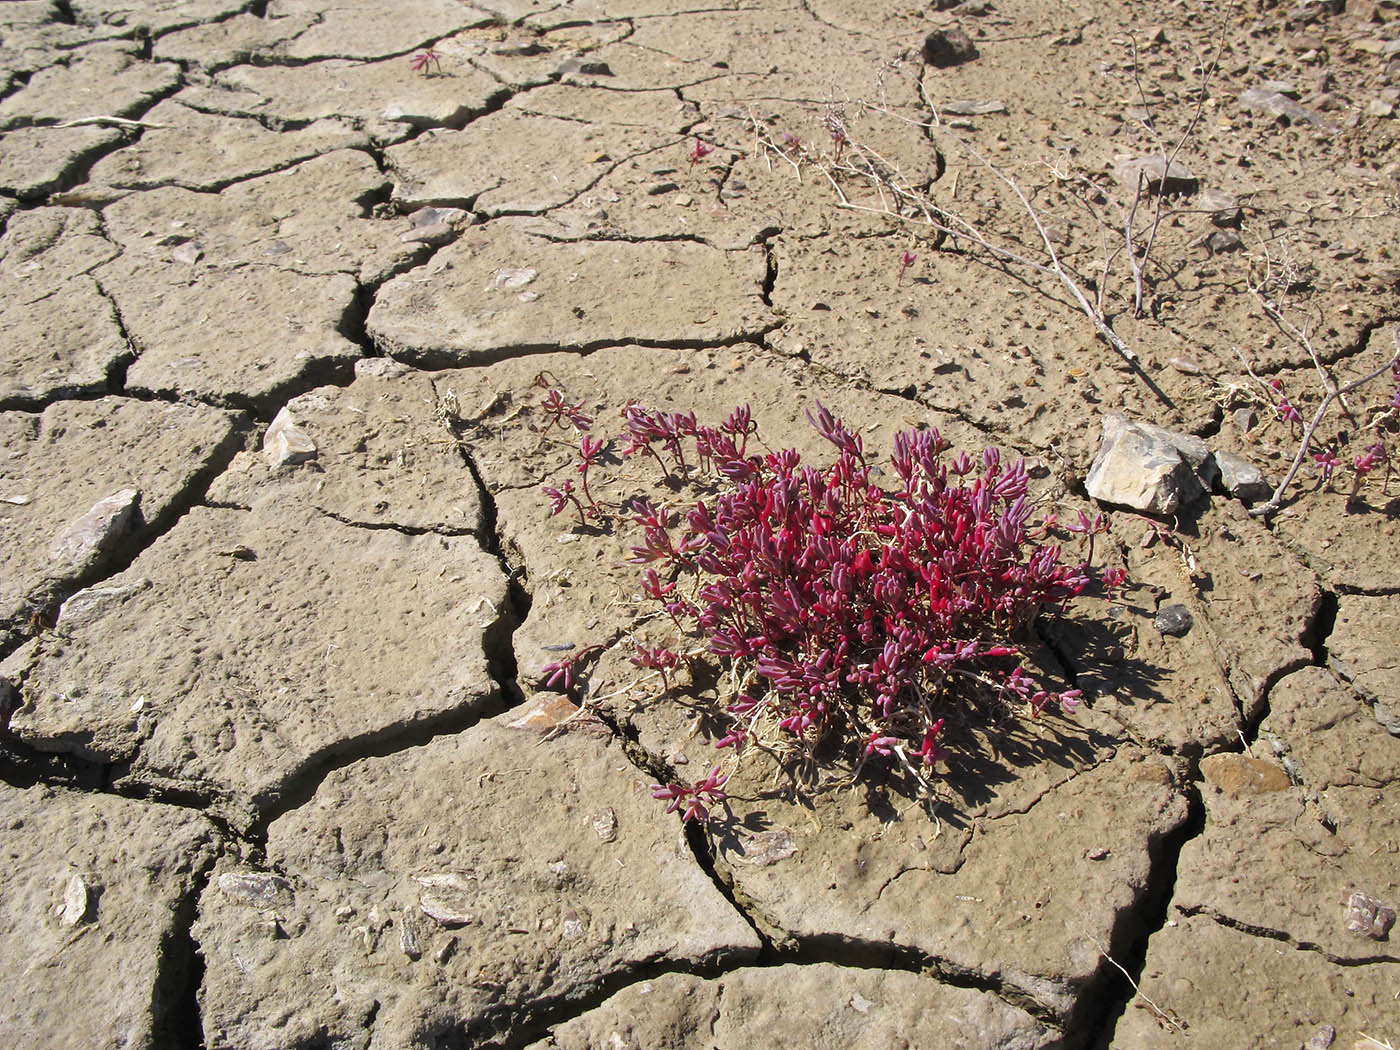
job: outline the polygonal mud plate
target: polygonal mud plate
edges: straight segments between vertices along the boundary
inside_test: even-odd
[[[598,49],[588,52],[587,61],[604,64],[609,71],[605,84],[618,90],[654,90],[660,88],[680,91],[707,81],[726,78],[727,74],[707,60],[682,60],[647,47],[640,47],[625,39],[604,42]],[[570,74],[563,79],[565,83],[583,79],[579,74]],[[617,22],[601,21],[593,24],[598,27],[615,26]],[[569,22],[561,20],[557,24],[559,31],[567,30]],[[496,69],[494,63],[488,68]]]
[[[42,605],[62,588],[109,569],[112,562],[144,540],[232,451],[235,440],[234,419],[225,412],[200,406],[168,405],[105,397],[97,402],[59,402],[38,415],[16,412],[0,414],[0,443],[9,453],[0,463],[0,544],[7,553],[0,574],[0,621],[14,621],[28,603]],[[139,512],[120,548],[104,550],[94,562],[78,565],[50,553],[51,547],[66,527],[89,511],[95,503],[123,490],[135,488],[140,494]]]
[[[1285,674],[1311,663],[1323,593],[1315,575],[1235,500],[1213,499],[1209,511],[1198,520],[1199,536],[1181,536],[1189,552],[1161,550],[1160,558],[1176,559],[1178,579],[1198,590],[1203,611],[1215,630],[1215,649],[1249,720],[1257,717],[1270,687]]]
[[[990,753],[982,764],[1003,797],[987,817],[970,820],[956,800],[931,820],[905,798],[870,796],[866,790],[817,796],[810,809],[744,790],[709,827],[719,849],[717,866],[760,924],[776,937],[807,943],[849,942],[871,953],[886,947],[911,951],[942,971],[1000,982],[1014,996],[1063,1021],[1106,965],[1101,957],[1144,898],[1157,845],[1187,820],[1187,803],[1162,760],[1122,748],[1114,757],[1061,782],[1043,776],[1047,756],[1027,755],[1028,784],[1018,785],[1019,764]],[[743,835],[772,828],[788,828],[798,849],[792,862],[746,863]],[[977,776],[964,776],[949,786],[976,799]]]
[[[104,209],[108,232],[125,248],[165,268],[178,248],[197,247],[199,258],[174,269],[187,277],[210,268],[242,263],[272,266],[302,274],[349,274],[367,285],[406,269],[429,254],[427,245],[402,240],[411,227],[408,219],[380,220],[366,217],[367,203],[379,197],[389,184],[370,157],[358,150],[336,150],[271,175],[238,183],[213,196],[172,187],[129,194]]]
[[[748,142],[732,150],[721,147],[691,168],[688,159],[695,140],[687,140],[670,149],[632,159],[616,167],[585,192],[526,227],[544,236],[561,240],[613,239],[658,240],[673,237],[678,230],[716,248],[732,252],[750,248],[781,229],[792,236],[813,236],[834,230],[859,237],[886,231],[887,222],[879,217],[838,208],[828,186],[797,176],[785,162],[766,156],[750,156]],[[753,137],[737,116],[720,122],[740,141]],[[780,269],[775,276],[780,284],[792,276]],[[721,135],[707,132],[707,140]]]
[[[208,70],[263,58],[279,44],[296,36],[308,28],[320,16],[320,12],[307,9],[295,15],[282,17],[261,17],[251,14],[238,14],[231,18],[168,33],[153,42],[153,57],[159,60],[173,60]]]
[[[1394,788],[1400,781],[1400,739],[1378,722],[1376,709],[1327,670],[1311,666],[1283,679],[1270,693],[1270,713],[1260,726],[1260,743],[1269,743],[1300,788],[1307,805],[1301,814],[1286,811],[1287,823],[1264,806],[1257,812],[1231,813],[1233,822],[1249,829],[1250,842],[1218,847],[1223,851],[1266,850],[1284,857],[1290,872],[1297,869],[1317,882],[1318,892],[1304,895],[1274,884],[1250,901],[1235,901],[1232,894],[1210,897],[1204,904],[1214,912],[1235,914],[1237,907],[1251,908],[1255,925],[1280,929],[1294,939],[1320,945],[1332,956],[1343,958],[1368,950],[1353,935],[1340,933],[1338,903],[1353,889],[1400,906],[1400,878],[1393,860],[1400,843],[1400,800]],[[1278,825],[1277,833],[1264,834],[1270,824]],[[1290,832],[1298,841],[1289,847],[1286,837]]]
[[[0,319],[0,405],[11,407],[36,407],[61,397],[93,396],[105,392],[120,364],[134,356],[111,305],[91,278],[77,276],[40,300],[24,303],[20,289],[9,282],[0,283],[0,297],[9,303]]]
[[[404,54],[427,43],[470,27],[483,25],[492,20],[479,9],[456,0],[421,0],[410,5],[396,5],[391,8],[363,0],[343,0],[330,6],[318,0],[276,0],[268,8],[269,16],[314,17],[312,27],[278,48],[278,54],[294,60],[330,58],[375,59]]]
[[[158,35],[166,31],[229,17],[247,6],[238,0],[82,0],[82,12],[85,17],[98,21],[129,28],[142,27],[152,35]]]
[[[1397,502],[1393,481],[1390,491],[1383,491],[1376,476],[1361,490],[1359,502],[1348,504],[1346,491],[1305,492],[1276,516],[1274,525],[1281,540],[1295,550],[1333,588],[1351,592],[1389,593],[1400,588],[1400,561],[1392,557],[1377,557],[1377,553],[1400,550],[1400,506]],[[1349,484],[1338,487],[1349,490]]]
[[[360,355],[359,347],[342,333],[347,321],[358,311],[356,281],[348,275],[302,276],[271,266],[192,266],[179,262],[156,263],[130,253],[100,268],[96,279],[117,304],[127,331],[141,353],[126,373],[127,389],[156,396],[185,397],[245,406],[269,415],[293,389],[349,372],[351,362]],[[192,338],[191,331],[207,333]]]
[[[865,0],[812,0],[804,9],[813,17],[822,23],[860,37],[878,35],[892,45],[908,46],[910,41],[920,40],[928,31],[929,12],[898,9],[893,6],[877,20],[870,18],[870,9]],[[943,10],[952,6],[945,3],[934,10]],[[958,14],[950,12],[955,19]]]
[[[1400,690],[1395,681],[1395,662],[1396,640],[1400,635],[1400,617],[1393,596],[1344,595],[1340,595],[1334,630],[1327,642],[1331,666],[1347,679],[1373,704],[1377,718],[1383,721],[1393,734],[1400,736]]]
[[[843,376],[867,378],[877,389],[902,393],[931,407],[954,413],[1015,443],[1056,451],[1058,458],[1086,469],[1096,450],[1096,427],[1063,425],[1066,410],[1090,421],[1107,410],[1161,422],[1175,418],[1145,387],[1123,371],[1113,351],[1095,343],[1088,323],[1064,311],[1050,298],[1027,294],[1024,286],[1003,278],[995,281],[963,255],[933,251],[928,241],[914,240],[914,232],[856,239],[838,235],[806,239],[781,235],[774,240],[777,275],[771,300],[787,321],[774,343],[781,352],[802,356]],[[916,256],[912,266],[899,276],[904,251]]]
[[[1185,641],[1162,636],[1153,626],[1156,605],[1150,594],[1130,593],[1117,603],[1084,596],[1069,603],[1067,616],[1046,620],[1045,633],[1096,711],[1114,719],[1139,738],[1175,750],[1223,746],[1235,740],[1242,721],[1231,687],[1200,637],[1211,628],[1201,623],[1192,628],[1196,636]]]
[[[434,65],[428,68],[432,75],[409,74],[409,58],[397,56],[377,62],[330,60],[303,66],[241,66],[218,75],[217,83],[252,94],[264,103],[254,111],[297,123],[329,118],[346,118],[371,131],[377,141],[398,141],[418,130],[434,127],[459,128],[503,100],[507,90],[491,76],[470,66],[455,66],[449,75],[436,75]]]
[[[458,240],[437,253],[428,265],[389,282],[381,289],[367,320],[367,331],[381,349],[410,363],[437,366],[488,363],[508,356],[565,349],[582,350],[631,343],[697,345],[755,338],[775,322],[761,298],[766,263],[761,252],[729,253],[689,242],[633,243],[614,241],[558,243],[522,234],[515,221],[501,221],[468,230]]]
[[[119,254],[119,249],[105,235],[99,216],[91,208],[41,207],[24,211],[11,217],[0,240],[0,277],[6,284],[6,301],[11,304],[34,303],[51,295],[65,286],[70,278],[87,273]]]
[[[688,98],[703,99],[719,92],[729,99],[863,98],[897,106],[918,102],[908,76],[892,75],[888,67],[891,56],[885,43],[822,24],[805,9],[761,9],[734,4],[732,10],[710,9],[678,16],[641,19],[625,44],[655,52],[661,57],[684,63],[701,63],[728,74],[723,80],[711,80],[686,92]],[[617,10],[634,4],[603,4],[610,16],[617,17]],[[833,81],[832,71],[840,66],[839,83]]]
[[[24,200],[36,200],[66,188],[73,183],[86,165],[122,142],[126,135],[120,130],[95,126],[68,128],[36,127],[20,128],[6,134],[0,154],[0,190]]]
[[[248,507],[271,498],[305,503],[345,523],[453,535],[482,534],[483,512],[479,489],[460,449],[442,419],[434,378],[389,359],[365,359],[357,363],[357,380],[348,388],[324,387],[295,397],[282,409],[293,426],[315,445],[314,463],[271,466],[266,448],[241,453],[210,488],[208,501]]]
[[[318,1038],[353,1047],[468,1044],[488,1035],[508,1036],[523,1022],[622,981],[643,965],[706,966],[752,958],[758,938],[711,882],[618,746],[597,735],[572,733],[550,739],[492,722],[387,758],[366,759],[331,773],[306,804],[276,820],[268,830],[267,867],[261,873],[221,867],[202,899],[194,932],[207,965],[200,1006],[208,1044],[234,1047],[299,1046]]]
[[[1202,762],[1207,825],[1203,833],[1183,846],[1172,904],[1173,914],[1204,914],[1221,923],[1319,952],[1337,963],[1352,964],[1389,956],[1400,963],[1400,953],[1345,928],[1348,899],[1355,892],[1400,905],[1400,877],[1386,849],[1387,823],[1393,845],[1394,806],[1374,816],[1375,839],[1352,849],[1323,823],[1326,816],[1294,789],[1280,766],[1242,776],[1231,767],[1260,760],[1223,753]],[[1239,872],[1287,872],[1287,877],[1243,882],[1233,876]],[[1400,742],[1391,741],[1388,769],[1392,781],[1400,770]],[[1368,736],[1389,738],[1375,725]],[[1349,838],[1364,829],[1353,826]]]
[[[1400,799],[1392,789],[1400,777],[1400,745],[1395,724],[1380,721],[1387,712],[1381,705],[1368,701],[1324,669],[1308,667],[1282,680],[1270,694],[1270,712],[1260,727],[1260,740],[1269,743],[1321,811],[1324,822],[1349,852],[1352,861],[1371,856],[1380,862],[1393,847],[1400,848],[1395,832],[1400,816]]]
[[[630,124],[589,124],[557,117],[535,115],[512,109],[486,115],[461,130],[434,130],[385,151],[385,160],[395,176],[394,200],[407,210],[426,205],[468,206],[492,216],[510,213],[538,214],[572,200],[619,164],[680,141],[680,135],[663,127],[642,129]],[[673,123],[674,113],[665,113],[666,123]]]
[[[1308,645],[1322,597],[1314,577],[1235,502],[1221,500],[1200,518],[1194,531],[1175,534],[1171,543],[1158,540],[1149,522],[1124,512],[1111,514],[1110,542],[1101,542],[1095,559],[1101,569],[1122,557],[1129,584],[1114,602],[1086,596],[1070,602],[1070,615],[1050,621],[1046,629],[1092,703],[1138,735],[1176,751],[1209,751],[1233,745],[1246,720],[1256,716],[1271,684],[1312,659]],[[1157,611],[1166,604],[1185,604],[1194,622],[1183,637],[1166,636],[1154,625]]]
[[[1152,936],[1137,996],[1118,1023],[1111,1046],[1116,1050],[1207,1050],[1227,1045],[1255,1050],[1303,1046],[1325,1026],[1332,1028],[1339,1050],[1368,1050],[1372,1045],[1357,1037],[1362,1032],[1383,1040],[1393,1036],[1396,1016],[1394,993],[1400,962],[1337,966],[1316,952],[1295,948],[1271,938],[1223,926],[1202,915],[1174,918]],[[1326,1034],[1316,1046],[1333,1046]]]
[[[96,186],[117,189],[147,189],[170,185],[201,191],[214,191],[240,180],[289,167],[297,162],[341,148],[366,146],[369,137],[342,120],[321,120],[293,130],[270,131],[256,121],[199,112],[169,98],[148,111],[142,119],[150,125],[137,142],[101,160],[90,171],[88,180]]]
[[[711,979],[685,974],[669,974],[625,988],[599,1007],[559,1025],[528,1050],[592,1050],[603,1046],[665,1047],[669,1050],[710,1050],[715,1046],[738,1046],[757,1041],[770,1050],[810,1050],[828,1047],[849,1050],[913,1050],[918,1047],[978,1046],[1030,1050],[1056,1045],[1058,1033],[988,992],[950,986],[916,973],[848,968],[827,963],[741,969]]]
[[[647,91],[617,90],[605,84],[595,85],[550,85],[521,95],[505,105],[505,112],[592,124],[612,125],[665,131],[679,137],[691,120],[673,91],[662,89]]]
[[[115,1047],[154,1050],[174,1044],[191,960],[181,951],[182,928],[196,880],[211,863],[218,838],[211,824],[193,811],[132,801],[105,794],[81,794],[38,787],[22,790],[0,784],[0,827],[4,828],[5,893],[0,898],[0,927],[7,950],[0,954],[0,1042],[11,1048],[69,1050]]]
[[[488,665],[506,627],[505,581],[497,563],[470,536],[406,535],[398,531],[347,526],[306,505],[295,490],[284,499],[274,488],[249,510],[197,507],[125,572],[66,602],[56,628],[18,651],[5,665],[6,676],[20,691],[10,729],[29,746],[123,766],[118,775],[129,785],[171,784],[225,801],[234,820],[247,821],[252,808],[266,809],[302,774],[343,754],[468,719],[500,699]]]
[[[101,97],[103,114],[121,117],[136,116],[159,96],[169,93],[179,82],[179,68],[172,64],[157,64],[137,58],[132,44],[125,43],[84,49],[70,65],[57,64],[34,74],[22,89],[0,102],[0,128],[55,123],[92,116],[92,99]]]
[[[522,91],[562,77],[564,82],[588,85],[612,85],[613,75],[604,62],[600,64],[590,52],[630,34],[631,26],[620,22],[575,22],[566,20],[559,27],[546,31],[524,26],[488,27],[465,33],[441,43],[438,48],[446,63],[457,58],[487,72],[513,91]]]

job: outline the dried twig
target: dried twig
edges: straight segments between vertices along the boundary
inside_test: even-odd
[[[923,191],[908,184],[897,168],[877,152],[851,138],[843,124],[843,159],[813,159],[837,196],[838,204],[845,209],[885,215],[904,221],[913,221],[932,231],[967,240],[999,258],[1058,279],[1101,336],[1129,363],[1136,365],[1139,357],[1112,328],[1102,310],[1089,300],[1081,286],[1064,267],[1037,210],[1015,180],[983,156],[971,144],[939,127],[939,134],[953,142],[1013,191],[1036,229],[1049,263],[1039,262],[988,240],[977,228],[956,214],[936,206]],[[836,177],[836,173],[857,177],[873,183],[883,202],[879,208],[851,201]],[[764,149],[786,156],[783,150],[760,130],[760,142]],[[911,217],[890,204],[888,198],[912,208],[917,215]],[[926,103],[933,111],[934,105],[921,84]],[[937,125],[908,122],[932,131]]]
[[[1138,984],[1124,967],[1111,957],[1103,946],[1085,931],[1084,935],[1098,948],[1100,956],[1121,972],[1132,988],[1135,996],[1143,1001],[1157,1016],[1161,1021],[1183,1034],[1187,1033],[1186,1028],[1181,1023],[1171,1016],[1143,993]]]
[[[168,125],[119,117],[111,115],[100,115],[78,118],[52,125],[55,129],[63,129],[82,126],[99,125],[111,125],[121,127],[151,129],[166,129]]]
[[[1165,185],[1174,162],[1190,138],[1203,115],[1208,97],[1209,85],[1224,52],[1223,29],[1233,14],[1234,4],[1232,0],[1222,17],[1221,30],[1210,63],[1200,61],[1201,78],[1194,112],[1173,148],[1169,151],[1157,130],[1151,114],[1151,106],[1139,75],[1137,41],[1131,41],[1132,75],[1146,116],[1142,124],[1156,142],[1164,162],[1164,166],[1154,205],[1152,222],[1148,229],[1146,242],[1139,257],[1135,248],[1132,226],[1145,182],[1145,174],[1140,172],[1131,206],[1125,215],[1124,238],[1134,282],[1134,317],[1142,317],[1143,309],[1145,271],[1161,224]]]

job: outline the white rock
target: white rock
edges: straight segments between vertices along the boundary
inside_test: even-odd
[[[272,469],[276,469],[284,465],[300,463],[315,458],[317,451],[316,446],[309,436],[295,426],[288,409],[283,407],[269,426],[263,441],[263,450]]]
[[[144,578],[128,584],[86,588],[74,594],[64,602],[60,608],[58,623],[69,629],[75,626],[101,616],[109,605],[127,596],[144,590],[151,585],[151,580]]]
[[[89,887],[81,875],[75,874],[68,879],[59,918],[62,925],[69,927],[75,926],[87,916],[91,900]]]
[[[537,275],[537,269],[522,269],[500,268],[495,271],[487,290],[497,290],[521,288],[533,281]]]
[[[291,883],[279,876],[260,873],[232,873],[226,872],[219,875],[217,881],[218,888],[223,894],[240,903],[262,908],[271,908],[291,901],[293,896]]]
[[[363,358],[357,361],[354,366],[354,372],[357,378],[395,379],[405,374],[410,370],[408,366],[392,358]]]
[[[1189,435],[1179,435],[1152,425],[1132,422],[1120,415],[1110,414],[1102,419],[1103,434],[1100,448],[1086,479],[1087,492],[1095,499],[1158,515],[1172,515],[1204,494],[1214,473],[1214,462],[1205,443]]]
[[[453,928],[470,924],[474,917],[467,904],[477,895],[478,889],[466,878],[456,873],[446,872],[414,877],[413,880],[423,887],[420,897],[420,907],[424,914],[443,926]]]
[[[136,489],[124,489],[97,502],[87,512],[67,525],[54,540],[49,549],[50,560],[69,563],[80,571],[90,566],[96,559],[110,550],[130,528],[140,503],[140,491]]]

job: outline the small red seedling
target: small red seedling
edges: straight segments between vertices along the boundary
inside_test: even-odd
[[[412,71],[427,76],[431,75],[428,67],[432,66],[438,74],[442,74],[441,57],[433,48],[428,48],[413,54],[410,64]]]
[[[708,145],[696,138],[692,147],[688,154],[689,168],[693,171],[694,167],[714,150],[713,146]]]

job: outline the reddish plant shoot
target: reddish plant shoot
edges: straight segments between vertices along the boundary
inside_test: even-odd
[[[1109,531],[1110,523],[1106,515],[1097,512],[1092,519],[1083,511],[1079,511],[1076,522],[1065,526],[1066,531],[1086,536],[1087,542],[1087,551],[1085,559],[1086,564],[1092,564],[1093,557],[1094,537],[1099,534],[1105,534]]]
[[[550,517],[557,516],[571,503],[575,508],[581,525],[587,524],[583,506],[573,492],[572,481],[565,480],[561,489],[546,485],[540,487],[550,502]]]
[[[1337,456],[1335,449],[1330,448],[1314,451],[1313,456],[1314,462],[1324,483],[1329,483],[1336,469],[1343,465],[1342,459]]]
[[[1303,411],[1287,397],[1281,378],[1270,379],[1266,385],[1270,399],[1277,398],[1273,413],[1299,441],[1291,464],[1268,501],[1252,508],[1250,514],[1267,518],[1282,507],[1284,496],[1302,464],[1310,457],[1324,487],[1331,491],[1333,479],[1337,473],[1351,472],[1352,482],[1346,503],[1350,509],[1359,501],[1362,487],[1368,478],[1384,469],[1380,486],[1382,498],[1387,496],[1393,463],[1387,440],[1393,440],[1400,431],[1400,330],[1399,326],[1392,333],[1396,348],[1394,354],[1378,367],[1341,384],[1324,371],[1323,376],[1324,395],[1315,406],[1306,406],[1312,417],[1306,420]],[[1396,385],[1388,401],[1373,403],[1367,411],[1368,420],[1356,414],[1344,398],[1388,372]],[[1337,432],[1331,444],[1324,446],[1317,434],[1332,404],[1340,400],[1357,429]],[[1357,446],[1367,442],[1362,452],[1354,454],[1346,447],[1354,442]]]
[[[433,67],[440,75],[442,71],[440,54],[430,47],[414,54],[411,59],[410,66],[412,71],[426,76],[430,75],[429,66]]]
[[[680,667],[683,658],[679,654],[664,646],[648,648],[640,643],[634,643],[634,654],[630,659],[631,663],[640,668],[654,670],[660,674],[663,684],[663,689],[669,691],[670,687],[670,673]],[[650,578],[655,579],[655,570],[649,570]]]
[[[595,654],[603,651],[606,647],[602,645],[593,645],[577,651],[557,661],[549,663],[540,672],[545,678],[545,685],[550,688],[563,687],[559,690],[566,693],[572,690],[576,682],[575,673],[578,664]]]
[[[689,168],[692,172],[696,165],[714,151],[714,147],[705,143],[698,138],[695,138],[691,149],[688,154]]]
[[[543,430],[548,431],[557,424],[562,430],[567,422],[578,431],[585,432],[590,430],[593,420],[583,412],[584,398],[570,405],[558,389],[550,389],[542,400],[541,405],[546,414],[546,422]]]
[[[1303,421],[1301,414],[1284,393],[1282,382],[1275,378],[1269,384],[1279,396],[1279,400],[1275,406],[1275,412],[1279,419],[1289,424],[1291,430],[1301,432]]]
[[[576,468],[581,477],[581,484],[584,495],[588,502],[590,513],[599,518],[604,515],[590,491],[588,484],[588,470],[601,458],[607,443],[599,439],[594,439],[585,434],[580,439],[580,460]]]
[[[685,806],[682,816],[684,822],[695,820],[704,821],[708,819],[707,803],[714,805],[725,801],[727,796],[723,789],[728,777],[720,773],[720,766],[714,766],[706,777],[689,786],[673,783],[651,785],[652,794],[655,799],[668,801],[667,812],[674,812]]]

